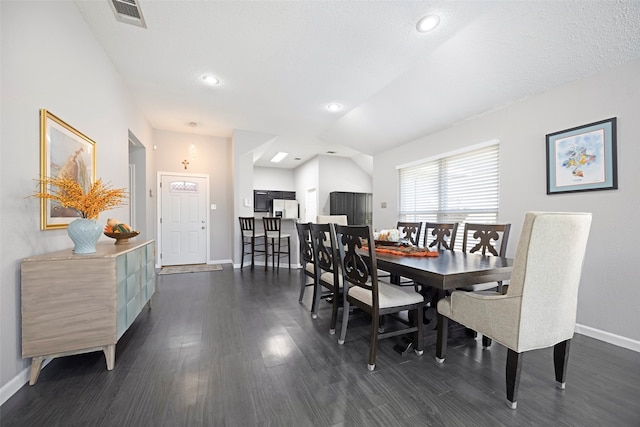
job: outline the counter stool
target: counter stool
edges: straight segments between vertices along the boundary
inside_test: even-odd
[[[263,221],[265,236],[265,271],[268,267],[269,247],[271,247],[272,268],[275,268],[275,259],[277,255],[278,260],[277,267],[279,268],[281,256],[287,256],[289,259],[289,269],[291,268],[290,255],[290,234],[285,234],[281,232],[281,217],[263,217]],[[282,249],[281,245],[283,239],[286,239],[286,252]]]
[[[264,237],[264,233],[256,233],[255,226],[255,221],[254,217],[239,217],[241,236],[241,246],[242,250],[241,259],[241,270],[243,267],[244,259],[245,255],[251,254],[251,267],[253,270],[255,263],[255,254],[258,253],[264,254],[265,250],[256,250],[256,239]],[[266,257],[265,262],[266,264]]]

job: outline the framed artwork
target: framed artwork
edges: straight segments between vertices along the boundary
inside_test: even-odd
[[[617,189],[616,117],[553,133],[546,135],[547,173],[547,194],[551,194],[586,191]]]
[[[40,109],[40,174],[42,178],[65,176],[73,179],[81,185],[87,193],[96,178],[96,165],[95,142],[74,128],[45,109]],[[69,223],[80,216],[76,210],[62,207],[56,201],[41,199],[41,230],[66,228]],[[42,185],[41,192],[46,192],[50,190]]]

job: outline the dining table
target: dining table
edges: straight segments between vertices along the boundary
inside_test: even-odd
[[[432,296],[431,304],[424,309],[432,311],[435,320],[432,330],[441,321],[441,317],[436,308],[437,301],[445,296],[448,291],[477,284],[509,280],[513,267],[513,258],[490,256],[478,254],[443,250],[424,256],[393,254],[388,251],[386,247],[382,247],[380,251],[376,250],[377,269],[391,273],[391,283],[400,284],[400,277],[408,278],[418,284],[433,288],[436,292]],[[447,332],[438,327],[437,341],[447,340]],[[404,355],[409,350],[409,345],[395,347],[396,351]],[[365,251],[361,251],[362,256],[367,258]]]

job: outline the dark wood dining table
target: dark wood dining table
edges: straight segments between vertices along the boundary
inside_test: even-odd
[[[425,325],[428,318],[432,319],[431,329],[435,329],[436,324],[441,321],[441,315],[437,314],[436,305],[437,301],[446,295],[446,291],[481,283],[495,282],[509,280],[513,267],[513,259],[504,257],[487,256],[462,252],[444,251],[439,251],[437,257],[425,257],[407,256],[376,252],[377,268],[390,273],[392,283],[399,284],[400,277],[411,278],[414,282],[434,288],[436,292],[432,296],[431,304],[425,308]],[[446,340],[446,330],[438,329],[437,341]],[[409,347],[409,345],[395,347],[399,353],[405,354]],[[430,299],[424,292],[425,298]]]
[[[395,255],[383,253],[376,253],[377,265],[378,269],[389,272],[395,278],[402,276],[413,280],[418,283],[426,285],[441,290],[450,290],[476,284],[509,280],[513,266],[513,259],[460,252],[444,251],[439,251],[437,257],[422,257]]]

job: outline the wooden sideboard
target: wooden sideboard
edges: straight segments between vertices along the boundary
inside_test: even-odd
[[[96,253],[77,255],[69,249],[23,259],[21,265],[22,335],[22,357],[32,359],[29,384],[35,385],[44,359],[96,351],[104,351],[108,371],[112,370],[115,363],[115,345],[147,303],[151,306],[151,298],[155,291],[155,248],[153,239],[124,245],[116,245],[107,242],[98,244]]]

